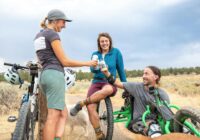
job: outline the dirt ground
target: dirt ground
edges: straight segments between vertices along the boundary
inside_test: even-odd
[[[82,127],[81,122],[76,123],[72,122],[74,121],[69,119],[65,129],[64,140],[94,140],[95,138],[94,131],[89,121],[87,117],[88,125],[86,129],[88,130],[87,134],[85,128]],[[200,96],[186,97],[180,95],[174,94],[170,94],[171,103],[181,106],[191,106],[200,109]],[[11,134],[13,131],[15,126],[15,122],[8,122],[7,119],[9,115],[16,115],[17,117],[17,111],[16,111],[14,112],[13,112],[8,115],[4,115],[0,117],[0,134],[1,140],[10,140],[11,138]],[[125,128],[123,123],[117,123],[116,125],[115,123],[114,131],[113,140],[128,140],[132,139],[133,140],[135,139],[139,139],[143,136],[138,135],[134,135],[132,134]],[[66,101],[69,106],[69,104],[73,105],[74,104],[78,101],[85,98],[85,94],[66,94]],[[114,97],[112,97],[112,102],[115,109],[120,107],[123,103],[123,99],[121,97],[120,92]],[[70,122],[74,123],[74,126],[73,124],[74,129],[72,131]],[[86,108],[82,111],[86,112]]]

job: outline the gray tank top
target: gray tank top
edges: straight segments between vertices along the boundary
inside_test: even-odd
[[[60,40],[58,33],[51,29],[43,29],[37,34],[34,40],[34,45],[37,56],[43,68],[43,70],[50,69],[52,69],[60,71],[64,73],[64,69],[62,65],[56,56],[52,48],[51,43],[52,41],[56,40]]]

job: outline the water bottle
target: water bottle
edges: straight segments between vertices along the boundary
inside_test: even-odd
[[[98,61],[98,64],[99,62],[98,57],[97,55],[93,55],[92,58],[92,60],[94,60]],[[95,67],[94,66],[94,70],[99,70],[99,64]]]
[[[148,132],[148,136],[150,136],[152,138],[157,137],[162,135],[161,129],[159,125],[155,123],[151,123],[153,124],[150,124]]]
[[[99,62],[99,66],[101,70],[102,69],[107,68],[107,66],[104,60],[102,60]]]

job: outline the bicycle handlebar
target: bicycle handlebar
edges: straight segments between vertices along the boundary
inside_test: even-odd
[[[6,63],[5,61],[4,65],[9,66],[15,67],[17,69],[30,69],[28,67],[22,66],[16,64]]]

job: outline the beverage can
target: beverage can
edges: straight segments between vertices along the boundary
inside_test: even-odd
[[[94,66],[94,70],[99,70],[99,63],[98,56],[97,55],[93,55],[92,58],[92,60],[94,60],[98,61],[98,64],[95,68]]]
[[[92,58],[92,60],[98,60],[98,56],[97,55],[93,55]]]

